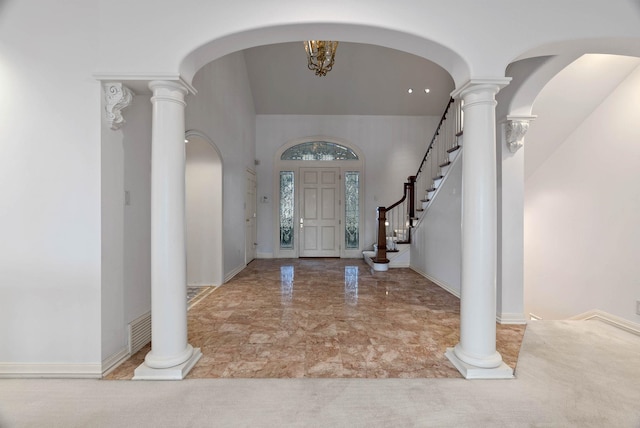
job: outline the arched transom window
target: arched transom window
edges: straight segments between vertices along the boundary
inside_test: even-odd
[[[281,160],[297,160],[320,161],[351,160],[358,160],[358,156],[352,149],[336,143],[324,141],[312,141],[295,145],[287,149],[281,156]]]

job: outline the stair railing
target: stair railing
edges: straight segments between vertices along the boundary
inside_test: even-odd
[[[446,170],[450,164],[450,154],[459,149],[458,140],[463,131],[463,122],[462,101],[451,98],[442,116],[435,133],[428,147],[416,174],[409,177],[407,181],[403,186],[403,195],[401,199],[388,207],[378,207],[378,226],[377,251],[374,260],[378,263],[388,263],[386,252],[397,250],[396,244],[411,242],[411,229],[419,218],[419,214],[426,208],[443,178]]]
[[[397,244],[410,243],[411,231],[413,223],[415,208],[415,177],[411,175],[403,186],[403,195],[401,199],[388,207],[378,207],[378,226],[377,249],[376,256],[374,260],[377,263],[389,263],[385,253],[392,251],[397,251]]]
[[[419,189],[416,193],[417,199],[415,203],[418,213],[422,211],[431,200],[440,182],[443,178],[445,169],[450,165],[449,154],[456,151],[459,147],[458,142],[458,137],[462,135],[463,124],[462,107],[461,100],[450,99],[448,104],[420,165],[416,174],[417,180],[416,188]]]

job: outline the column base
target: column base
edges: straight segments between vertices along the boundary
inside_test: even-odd
[[[470,365],[459,359],[455,354],[454,348],[447,348],[445,355],[466,379],[514,379],[513,370],[503,362],[497,368],[482,368]]]
[[[195,365],[202,355],[200,348],[193,348],[193,352],[190,358],[188,358],[185,362],[173,367],[158,369],[152,368],[143,363],[135,369],[133,380],[181,380],[185,378],[188,373]]]

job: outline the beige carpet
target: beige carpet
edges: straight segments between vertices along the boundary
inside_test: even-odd
[[[45,427],[333,427],[640,427],[640,338],[597,321],[538,321],[530,323],[525,333],[515,380],[413,379],[201,379],[167,382],[78,380],[0,380],[0,428]]]

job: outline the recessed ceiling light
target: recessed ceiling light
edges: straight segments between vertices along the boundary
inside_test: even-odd
[[[186,139],[185,138],[184,143],[189,143],[189,141],[190,140]]]
[[[407,92],[410,94],[413,93],[413,89],[411,88],[409,88]]]
[[[426,92],[424,93],[428,93],[426,94],[430,93],[430,89],[426,88],[424,91]]]

